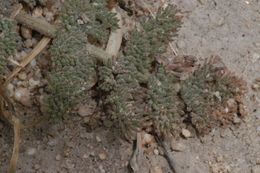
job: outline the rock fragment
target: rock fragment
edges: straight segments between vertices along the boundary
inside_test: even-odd
[[[22,88],[17,88],[15,91],[14,97],[16,101],[20,102],[22,105],[30,107],[32,104],[31,96],[30,95],[30,91],[26,88],[24,88],[20,87]]]
[[[191,136],[191,132],[190,131],[186,129],[182,129],[182,133],[183,137],[188,138],[192,137]]]
[[[23,26],[21,28],[21,34],[23,38],[27,39],[31,39],[32,37],[32,30],[27,28]]]

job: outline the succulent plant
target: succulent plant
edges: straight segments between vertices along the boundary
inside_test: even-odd
[[[81,35],[85,35],[79,31],[72,30],[68,31],[64,30],[65,31],[59,33],[53,42],[53,44],[50,49],[51,55],[53,60],[54,66],[53,70],[49,74],[49,89],[51,94],[48,99],[48,105],[51,115],[55,117],[60,117],[74,105],[75,105],[83,99],[85,98],[84,93],[94,86],[96,82],[96,63],[94,58],[90,56],[86,50],[86,39]]]
[[[67,0],[64,5],[64,7],[61,16],[64,24],[66,28],[76,27],[77,28],[81,30],[88,35],[89,39],[92,41],[97,42],[103,44],[107,41],[110,31],[110,30],[114,30],[118,28],[116,14],[109,11],[109,10],[106,6],[106,1],[104,0]]]
[[[244,114],[242,98],[246,90],[245,87],[245,82],[237,77],[229,71],[219,57],[213,57],[208,60],[200,67],[194,72],[195,73],[182,83],[181,96],[187,107],[187,109],[190,113],[191,122],[195,127],[199,134],[207,134],[212,128],[223,125],[231,123],[234,117],[234,114],[240,114],[237,116],[243,116]]]
[[[110,66],[99,67],[101,81],[98,82],[102,92],[105,93],[104,102],[108,115],[108,119],[111,123],[113,129],[115,129],[127,139],[131,139],[135,137],[135,132],[143,128],[151,118],[155,121],[156,118],[160,119],[159,116],[153,116],[149,117],[149,112],[148,97],[155,99],[159,93],[152,93],[156,92],[155,85],[153,75],[155,60],[156,55],[163,53],[172,36],[179,26],[180,21],[176,19],[175,15],[176,11],[171,5],[164,11],[159,12],[157,18],[153,19],[151,17],[143,26],[143,31],[134,30],[131,34],[130,41],[127,42],[124,50],[124,54],[115,62]],[[156,105],[163,104],[159,100],[158,104],[154,99],[151,103],[154,107],[153,111],[155,112]],[[163,129],[161,124],[155,124],[160,128],[156,129],[159,131]],[[146,92],[150,89],[150,95]],[[164,84],[169,85],[167,80]]]
[[[180,84],[177,78],[171,73],[166,71],[164,66],[160,65],[154,75],[151,76],[148,83],[148,89],[149,101],[148,101],[151,111],[149,114],[154,126],[154,130],[158,135],[163,136],[170,134],[175,134],[179,132],[182,121],[182,117],[184,113],[184,105],[178,94],[180,89]]]

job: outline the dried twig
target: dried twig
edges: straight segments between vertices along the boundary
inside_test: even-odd
[[[11,102],[7,96],[5,91],[3,88],[3,86],[0,86],[0,115],[4,116],[5,119],[12,125],[13,125],[14,131],[14,143],[12,156],[10,162],[9,169],[8,173],[15,173],[19,154],[20,135],[21,124],[19,119],[14,116],[13,114],[15,113],[12,105]],[[7,111],[5,111],[5,105],[7,106],[9,110]]]
[[[101,62],[103,62],[105,64],[110,60],[112,59],[112,56],[107,53],[103,50],[97,47],[90,44],[87,44],[86,47],[87,52],[95,58]]]
[[[39,32],[40,33],[44,35],[52,38],[56,36],[55,35],[57,31],[56,27],[50,24],[44,20],[42,19],[33,17],[27,14],[23,11],[19,11],[21,12],[16,15],[15,20],[19,23],[25,25],[27,27]]]
[[[109,38],[106,49],[106,52],[114,58],[117,57],[119,51],[121,46],[123,34],[122,28],[123,26],[122,17],[121,15],[115,7],[111,10],[111,11],[115,13],[116,13],[116,17],[118,18],[118,24],[119,28],[115,31],[112,31]]]
[[[9,169],[8,173],[15,173],[17,165],[19,154],[20,138],[21,124],[19,119],[13,116],[12,117],[13,121],[14,133],[14,143],[12,156],[10,162]]]

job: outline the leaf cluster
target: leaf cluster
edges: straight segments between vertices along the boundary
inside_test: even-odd
[[[237,77],[228,70],[219,57],[213,57],[208,60],[199,68],[194,72],[194,74],[187,79],[182,83],[181,96],[189,111],[191,116],[191,123],[196,127],[197,131],[201,134],[207,134],[210,130],[216,126],[222,125],[225,123],[229,123],[233,120],[234,114],[242,114],[242,110],[239,108],[242,103],[241,97],[244,95],[245,90],[245,82]]]
[[[19,35],[16,30],[16,24],[14,21],[4,18],[0,20],[0,73],[2,73],[4,71],[7,64],[7,61],[8,57],[14,54],[17,48],[19,48],[21,45],[21,39]]]
[[[160,65],[155,74],[151,76],[148,82],[148,91],[149,99],[148,103],[151,109],[149,115],[153,122],[154,127],[157,134],[165,135],[166,134],[173,134],[179,131],[179,129],[181,122],[181,118],[184,114],[184,105],[181,99],[179,98],[178,93],[180,89],[180,85],[178,80],[177,80],[176,76],[171,73],[166,71],[164,66]]]
[[[92,89],[98,92],[100,102],[104,112],[103,124],[127,139],[133,139],[136,132],[142,129],[156,133],[162,137],[170,133],[177,134],[187,121],[201,134],[205,134],[217,126],[230,123],[235,114],[242,114],[242,97],[244,93],[244,82],[228,71],[226,67],[219,58],[211,58],[193,72],[194,58],[186,58],[180,61],[176,61],[170,68],[157,62],[155,58],[166,51],[167,44],[172,40],[181,24],[180,20],[176,16],[176,9],[172,6],[168,6],[164,11],[159,11],[156,18],[150,18],[144,21],[142,26],[131,33],[130,39],[123,48],[122,54],[115,61],[104,64],[99,64],[88,53],[85,46],[90,43],[98,45],[106,42],[109,31],[117,27],[115,15],[107,10],[105,1],[99,1],[67,0],[65,5],[62,17],[65,26],[54,40],[50,50],[53,60],[54,67],[49,76],[49,85],[50,95],[48,102],[51,114],[57,117],[61,116],[86,97],[87,93]],[[181,79],[182,73],[187,77]]]
[[[89,90],[95,83],[96,79],[96,69],[95,59],[88,55],[86,49],[86,39],[84,39],[84,35],[82,32],[73,30],[65,31],[59,33],[55,39],[50,49],[51,54],[53,61],[53,70],[49,74],[49,88],[51,95],[48,99],[48,103],[51,115],[55,117],[60,117],[71,107],[79,102],[84,99],[85,91]]]
[[[155,130],[161,131],[165,127],[169,127],[169,123],[173,124],[173,122],[166,121],[173,119],[174,115],[172,110],[168,105],[175,105],[175,95],[173,94],[168,97],[167,92],[172,89],[169,85],[174,84],[172,80],[168,79],[169,76],[164,77],[163,67],[158,68],[159,71],[154,70],[156,65],[155,56],[164,52],[168,42],[180,25],[180,21],[175,18],[176,9],[170,6],[164,11],[160,11],[158,15],[155,19],[152,18],[148,19],[142,28],[142,31],[133,30],[131,37],[124,50],[124,55],[118,58],[118,61],[113,64],[112,67],[99,67],[100,74],[99,78],[104,80],[99,80],[99,84],[101,91],[107,95],[103,98],[108,111],[108,120],[111,122],[113,129],[117,129],[125,138],[130,139],[134,136],[136,131],[144,128],[144,124],[148,124],[151,119],[156,123],[154,125],[159,128]],[[163,82],[162,86],[158,86],[158,82]],[[157,120],[166,118],[164,120],[157,123]],[[166,117],[161,118],[163,113]],[[104,73],[104,69],[109,69],[105,71],[108,73]],[[167,99],[163,97],[167,95]]]
[[[53,41],[50,51],[53,63],[53,69],[48,75],[50,95],[47,100],[49,112],[53,117],[61,117],[70,109],[86,97],[86,92],[92,88],[95,84],[97,79],[96,69],[97,65],[95,58],[88,54],[86,47],[89,36],[93,37],[97,42],[102,42],[107,41],[104,35],[108,36],[109,32],[117,27],[117,20],[114,14],[107,10],[105,1],[98,0],[94,1],[86,0],[68,0],[64,3],[64,7],[61,16],[61,18],[64,24],[64,28],[59,32]],[[84,23],[79,24],[78,20],[82,20]]]
[[[104,0],[67,0],[64,5],[61,16],[64,24],[66,28],[68,28],[75,27],[88,35],[88,37],[91,41],[103,44],[107,41],[109,34],[110,30],[114,30],[118,28],[118,21],[115,13],[110,12],[106,6],[106,1]]]

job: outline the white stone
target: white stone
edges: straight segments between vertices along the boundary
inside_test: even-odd
[[[15,92],[14,96],[15,100],[19,102],[25,106],[31,106],[32,102],[31,103],[31,98],[29,90],[26,88],[24,88],[20,87],[22,88],[17,88],[15,91]]]
[[[182,135],[186,138],[190,138],[191,136],[191,132],[190,131],[186,129],[182,129]]]
[[[27,39],[31,39],[32,37],[32,30],[27,28],[23,26],[21,28],[21,34],[23,38]]]

